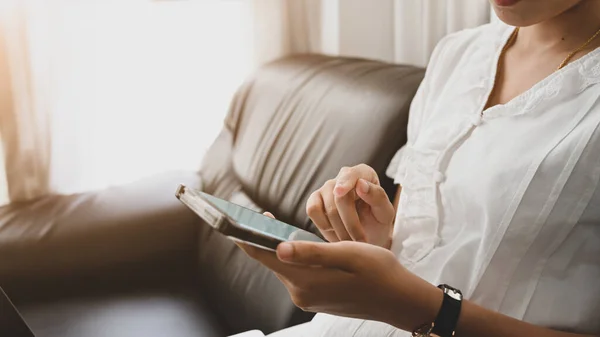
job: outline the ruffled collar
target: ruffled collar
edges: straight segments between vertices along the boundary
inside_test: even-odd
[[[557,101],[567,99],[580,93],[592,86],[600,83],[600,48],[598,48],[570,63],[563,68],[553,73],[524,92],[505,104],[497,105],[488,109],[484,113],[484,120],[509,115],[517,115],[535,112],[543,112],[546,108],[551,106]],[[497,24],[494,29],[504,30],[497,34],[498,38],[485,41],[479,44],[480,48],[476,49],[472,58],[473,64],[480,68],[473,73],[485,74],[483,83],[474,81],[473,84],[483,90],[484,96],[481,100],[487,100],[495,81],[499,60],[502,50],[508,41],[515,28],[501,24]],[[481,37],[485,39],[486,35]]]

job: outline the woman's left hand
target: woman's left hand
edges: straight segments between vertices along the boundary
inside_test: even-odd
[[[402,329],[410,331],[425,323],[433,321],[440,307],[443,296],[440,290],[406,270],[389,250],[365,243],[347,241],[332,243],[296,242],[280,243],[276,253],[243,244],[239,245],[249,256],[259,261],[273,271],[287,288],[293,301],[297,306],[306,311],[326,313],[355,318],[382,321]]]

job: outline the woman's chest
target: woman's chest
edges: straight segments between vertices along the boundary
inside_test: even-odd
[[[407,167],[400,204],[398,232],[403,243],[402,259],[408,263],[415,263],[427,256],[435,247],[457,244],[460,238],[468,236],[470,253],[481,255],[481,262],[495,252],[502,242],[508,245],[526,245],[535,240],[552,210],[564,208],[555,221],[566,220],[580,203],[581,187],[590,187],[596,184],[600,154],[600,140],[594,137],[600,121],[600,110],[597,105],[598,93],[589,91],[579,97],[577,101],[564,101],[544,111],[533,110],[529,113],[513,113],[506,115],[480,119],[479,115],[444,109],[434,110],[422,126],[414,143],[407,147]]]
[[[531,207],[520,202],[526,193],[536,194],[540,200],[560,192],[566,180],[584,180],[595,173],[595,168],[590,165],[582,170],[574,170],[576,164],[583,161],[593,162],[594,151],[588,150],[595,147],[600,152],[600,144],[592,137],[600,124],[600,109],[593,109],[598,99],[596,94],[586,95],[577,101],[562,102],[551,109],[522,114],[516,112],[500,117],[482,118],[477,114],[465,114],[459,111],[439,110],[430,115],[411,148],[412,158],[419,165],[412,165],[412,178],[406,183],[411,191],[411,182],[429,181],[437,197],[437,206],[445,209],[447,213],[462,214],[467,222],[470,214],[485,213],[485,217],[500,222],[510,207]],[[535,216],[533,209],[530,216]]]

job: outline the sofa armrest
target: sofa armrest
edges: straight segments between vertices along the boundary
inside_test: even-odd
[[[128,264],[132,265],[170,258],[175,259],[183,257],[194,258],[198,217],[181,205],[174,195],[177,185],[182,183],[195,188],[201,188],[200,178],[195,172],[164,174],[126,185],[100,191],[71,195],[54,195],[28,202],[12,204],[0,208],[0,282],[7,284],[18,282],[80,274],[104,268],[112,268],[118,265]]]

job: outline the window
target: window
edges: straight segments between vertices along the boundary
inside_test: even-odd
[[[203,154],[220,130],[233,93],[247,75],[251,65],[250,49],[244,2],[212,0],[175,1],[124,0],[75,2],[63,0],[53,7],[51,31],[38,30],[38,42],[50,41],[50,54],[40,53],[37,57],[50,57],[54,85],[52,97],[52,186],[55,191],[69,193],[123,183],[166,170],[198,170]]]

